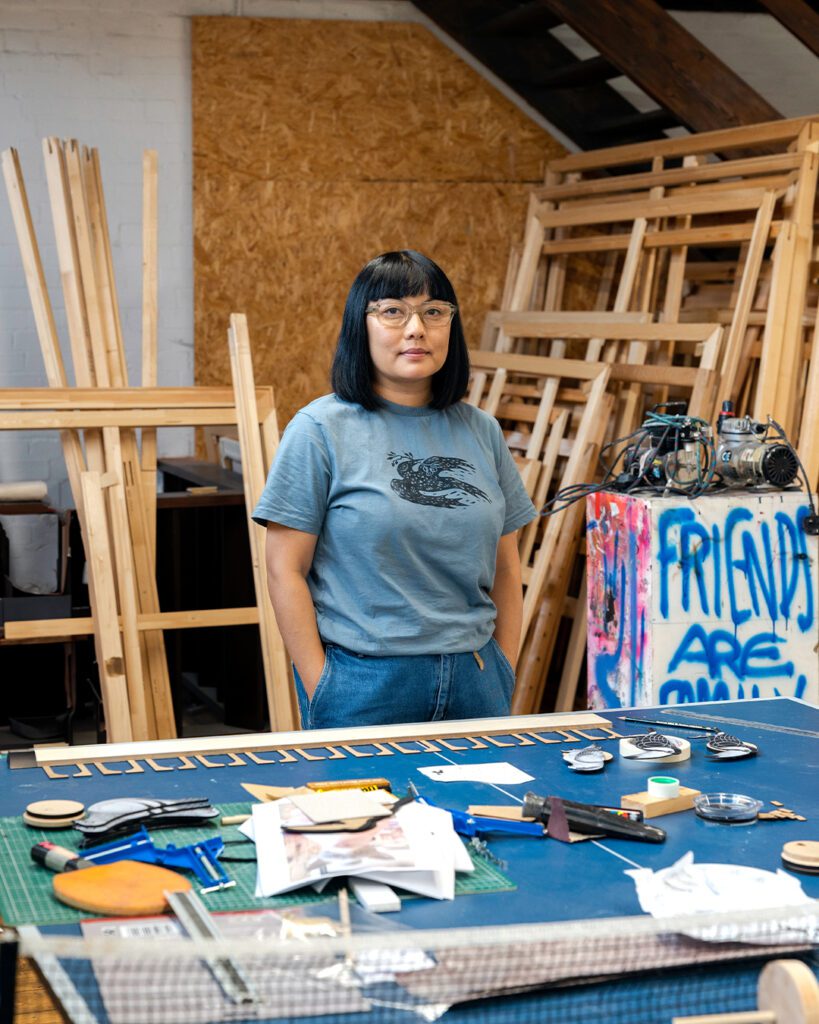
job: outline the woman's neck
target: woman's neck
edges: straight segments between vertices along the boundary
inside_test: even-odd
[[[390,383],[378,383],[373,385],[373,390],[380,398],[396,404],[414,407],[422,407],[428,405],[432,397],[432,390],[427,381],[422,382],[408,382],[411,386],[403,387],[399,385]],[[424,384],[424,387],[419,387],[418,384]]]

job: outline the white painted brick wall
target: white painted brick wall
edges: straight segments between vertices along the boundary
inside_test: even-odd
[[[100,150],[131,381],[139,383],[141,308],[141,153],[146,147],[159,150],[159,381],[165,385],[193,383],[190,60],[188,13],[231,13],[231,2],[150,3],[124,0],[0,0],[0,148],[15,146],[20,154],[49,288],[68,366],[70,358],[41,153],[41,140],[48,135],[78,138]],[[0,386],[43,386],[46,381],[6,197],[0,198]],[[72,504],[57,434],[51,433],[0,432],[0,481],[46,478],[52,503],[62,508]],[[161,442],[164,454],[188,453],[192,443],[188,432],[166,431]]]

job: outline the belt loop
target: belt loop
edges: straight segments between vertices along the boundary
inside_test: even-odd
[[[484,662],[483,660],[477,651],[472,651],[473,655],[481,672],[484,670]]]

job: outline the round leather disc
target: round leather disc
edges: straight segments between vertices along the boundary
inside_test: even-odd
[[[114,916],[142,916],[163,913],[167,906],[165,891],[177,892],[186,891],[192,888],[190,880],[175,872],[157,865],[126,860],[62,873],[54,876],[52,883],[55,896],[64,903],[82,910]]]

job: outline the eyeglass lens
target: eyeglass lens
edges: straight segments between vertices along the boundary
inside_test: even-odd
[[[411,319],[413,314],[417,312],[426,326],[430,327],[446,325],[452,320],[456,308],[448,302],[431,300],[416,306],[400,301],[392,301],[375,304],[367,311],[374,314],[381,323],[387,326],[402,327]]]

